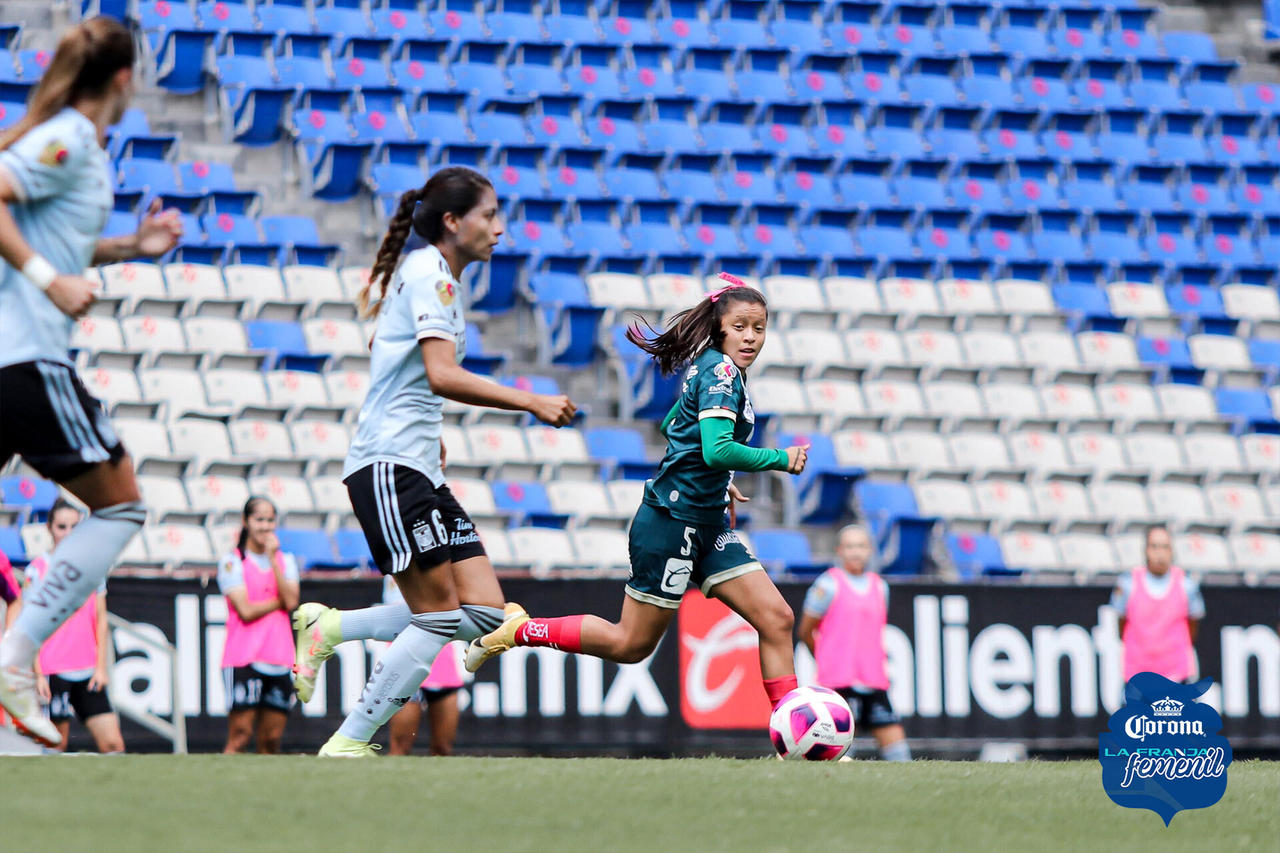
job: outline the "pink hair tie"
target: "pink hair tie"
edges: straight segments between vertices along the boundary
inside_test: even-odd
[[[727,285],[709,294],[709,298],[710,302],[714,303],[727,291],[736,288],[746,286],[745,282],[738,278],[725,272],[719,272],[718,278],[729,283]]]

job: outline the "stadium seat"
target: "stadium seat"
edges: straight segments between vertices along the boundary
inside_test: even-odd
[[[936,521],[935,517],[925,515],[917,509],[915,496],[910,487],[904,484],[861,480],[855,488],[856,500],[861,513],[871,528],[873,541],[881,555],[882,573],[887,574],[921,574],[924,569],[929,536]]]
[[[579,558],[573,547],[572,541],[566,531],[549,529],[542,527],[519,527],[509,531],[508,534],[514,559],[523,564],[531,566],[536,576],[545,573],[553,568],[572,568],[593,562]]]
[[[250,495],[247,481],[239,477],[214,474],[186,478],[185,485],[191,508],[197,512],[210,514],[215,521],[228,520],[239,520]]]
[[[621,571],[630,569],[630,560],[627,535],[621,531],[598,528],[584,528],[571,531],[572,544],[579,560],[600,569]]]
[[[984,575],[1002,575],[1007,573],[1007,568],[997,539],[986,534],[976,533],[948,533],[945,540],[949,556],[956,569],[959,579],[964,580],[972,580]]]
[[[1001,550],[1007,567],[1014,570],[1033,571],[1042,571],[1055,570],[1063,567],[1061,558],[1053,538],[1047,534],[1022,530],[1006,533],[1000,537]]]
[[[1113,572],[1127,568],[1120,565],[1114,549],[1108,537],[1098,534],[1074,532],[1059,536],[1057,542],[1062,559],[1062,568],[1093,573],[1098,572]]]
[[[149,561],[159,563],[167,567],[176,568],[187,566],[206,567],[214,565],[219,557],[213,552],[210,538],[202,525],[179,523],[161,523],[144,526],[142,533]]]
[[[755,555],[771,574],[785,573],[802,577],[812,577],[826,570],[828,566],[818,562],[810,550],[808,537],[795,530],[754,530],[751,535],[752,547]]]
[[[277,527],[276,531],[281,550],[293,554],[301,570],[334,567],[341,564],[336,555],[334,543],[324,530],[293,527]]]

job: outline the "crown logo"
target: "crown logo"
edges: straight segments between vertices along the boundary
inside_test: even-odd
[[[1152,703],[1152,708],[1154,716],[1159,717],[1172,717],[1181,716],[1182,713],[1183,703],[1168,697]]]

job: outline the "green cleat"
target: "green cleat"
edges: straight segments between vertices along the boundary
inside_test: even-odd
[[[294,613],[292,620],[296,641],[296,652],[293,683],[299,700],[304,703],[308,702],[314,693],[319,667],[333,655],[335,646],[342,641],[340,626],[340,611],[317,603],[302,603]]]
[[[380,745],[355,740],[336,732],[321,748],[318,753],[318,757],[349,758],[369,758],[376,757],[376,751],[382,749]]]

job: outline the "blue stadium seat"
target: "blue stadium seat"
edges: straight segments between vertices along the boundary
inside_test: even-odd
[[[13,527],[0,527],[0,552],[13,564],[21,566],[27,564],[27,556],[20,529]]]
[[[642,436],[637,430],[626,428],[598,428],[586,428],[584,435],[590,456],[605,463],[604,476],[608,479],[627,479],[644,480],[656,474],[657,464],[648,457]]]
[[[1149,138],[1147,134],[1146,113],[1140,110],[1125,110],[1111,109],[1103,113],[1096,142],[1099,151],[1106,152],[1107,158],[1126,163],[1141,163],[1151,159]]]
[[[1024,158],[1016,161],[1007,183],[1006,190],[1015,209],[1051,209],[1060,206],[1063,200],[1060,190],[1062,178],[1058,173],[1054,161],[1047,159],[1030,159]]]
[[[1214,61],[1218,59],[1216,48],[1212,37],[1205,33],[1199,32],[1165,32],[1162,37],[1164,48],[1167,55],[1189,61]]]
[[[1185,339],[1178,337],[1152,337],[1142,336],[1137,338],[1136,345],[1139,361],[1144,365],[1164,368],[1169,372],[1171,381],[1199,384],[1203,375],[1202,371],[1195,366]]]
[[[373,8],[370,12],[372,31],[392,38],[396,43],[401,44],[407,40],[427,39],[431,35],[425,20],[416,9],[388,8]]]
[[[535,105],[535,113],[529,124],[534,143],[548,147],[555,146],[575,148],[582,145],[584,137],[582,129],[576,114],[577,98],[545,96],[538,99]]]
[[[777,102],[791,101],[792,93],[786,76],[789,66],[789,54],[787,50],[755,49],[741,52],[739,62],[734,72],[734,82],[740,98]]]
[[[635,251],[642,253],[659,253],[684,246],[684,240],[674,226],[674,206],[664,202],[639,201],[632,205],[631,222],[625,224],[625,232]]]
[[[1270,400],[1265,391],[1245,388],[1225,388],[1219,387],[1214,393],[1219,416],[1232,422],[1234,430],[1237,434],[1245,432],[1276,432],[1280,427],[1272,408]]]
[[[1152,165],[1135,165],[1119,184],[1120,198],[1131,210],[1152,211],[1167,211],[1175,209],[1178,205],[1174,195],[1175,170],[1172,166]]]
[[[1221,112],[1215,116],[1206,140],[1213,159],[1242,164],[1262,161],[1266,159],[1259,142],[1261,134],[1261,123],[1258,117],[1250,114]]]
[[[620,63],[618,47],[588,43],[572,45],[563,75],[569,92],[603,100],[622,98],[621,82],[617,73]]]
[[[1004,109],[993,112],[983,133],[984,140],[994,156],[1009,157],[1040,157],[1040,147],[1036,134],[1039,113],[1028,110],[1016,110]]]
[[[1234,204],[1228,195],[1229,175],[1226,167],[1202,164],[1190,164],[1185,171],[1185,178],[1176,185],[1175,197],[1178,203],[1186,209],[1206,213],[1227,213],[1233,211]]]
[[[667,186],[671,197],[690,204],[701,201],[710,202],[718,201],[721,197],[721,191],[715,171],[719,158],[714,156],[683,154],[676,157],[663,176],[663,182]]]
[[[860,512],[872,533],[872,540],[883,557],[883,574],[898,574],[911,575],[923,573],[928,550],[928,540],[937,519],[920,516],[911,487],[905,484],[873,481],[863,479],[855,487],[855,493]]]
[[[796,52],[819,52],[825,49],[824,35],[820,26],[822,18],[822,4],[813,0],[781,0],[774,7],[774,16],[769,25],[770,31],[776,44],[789,47]]]
[[[480,16],[451,8],[430,11],[427,16],[427,23],[435,37],[451,39],[457,43],[486,38]]]
[[[1183,111],[1179,112],[1167,111],[1158,119],[1156,128],[1151,137],[1151,145],[1157,159],[1166,162],[1180,163],[1201,162],[1208,159],[1203,130],[1203,115],[1198,112]]]
[[[880,8],[878,3],[870,2],[840,2],[835,7],[837,15],[825,28],[824,33],[835,51],[855,51],[874,50],[883,46],[884,42],[879,29]]]
[[[1107,210],[1115,208],[1119,202],[1115,185],[1111,178],[1113,165],[1108,161],[1077,161],[1065,166],[1066,179],[1061,183],[1061,192],[1064,202],[1068,205],[1079,209],[1088,210],[1098,209]]]
[[[1117,9],[1113,12],[1112,25],[1105,35],[1106,44],[1113,55],[1125,57],[1159,57],[1162,53],[1162,49],[1157,38],[1150,32],[1150,23],[1156,10],[1144,8]]]
[[[835,183],[830,175],[835,165],[835,159],[797,158],[788,162],[779,180],[783,196],[793,202],[810,206],[822,206],[838,195]]]
[[[801,519],[805,524],[831,524],[837,522],[847,511],[852,489],[856,482],[865,472],[858,468],[846,468],[838,465],[830,437],[820,433],[799,434],[779,433],[774,442],[779,447],[809,445],[807,465],[804,472],[793,480]]]
[[[8,506],[27,507],[30,514],[30,521],[43,523],[47,518],[48,512],[59,496],[59,488],[55,483],[35,477],[23,475],[18,475],[0,478],[0,504]]]
[[[771,204],[778,202],[778,188],[772,172],[773,157],[769,155],[738,153],[726,157],[722,184],[724,196],[731,202]]]
[[[1145,247],[1151,260],[1158,263],[1171,264],[1196,263],[1200,260],[1193,221],[1189,215],[1169,212],[1151,214],[1146,232]]]
[[[1277,102],[1280,98],[1280,92],[1274,84],[1268,83],[1247,83],[1242,88],[1242,99],[1244,107],[1248,111],[1269,114],[1275,112]]]
[[[631,60],[625,64],[620,74],[624,89],[631,98],[656,97],[677,97],[684,94],[670,65],[666,47],[659,47],[632,45],[627,52]]]
[[[935,32],[940,50],[944,53],[954,55],[968,54],[973,59],[992,50],[993,46],[988,26],[988,15],[995,10],[991,4],[981,2],[947,5],[940,11],[944,18],[937,26]]]
[[[824,102],[820,109],[818,119],[812,131],[817,153],[825,156],[864,157],[868,152],[868,142],[861,124],[861,103],[854,101]]]
[[[553,364],[578,367],[585,367],[594,361],[597,348],[596,341],[601,319],[606,309],[592,305],[584,283],[580,277],[572,274],[540,273],[531,277],[530,286],[546,328],[546,354]]]
[[[773,5],[765,0],[727,0],[720,7],[718,15],[713,14],[710,21],[712,34],[719,44],[736,46],[748,49],[769,47],[773,44],[773,40],[763,22],[766,8]]]
[[[350,564],[365,568],[372,568],[372,556],[366,539],[360,529],[340,529],[335,532],[334,538],[336,557],[341,564]]]
[[[970,73],[961,77],[957,84],[967,103],[986,105],[996,108],[1017,106],[1020,97],[1014,85],[1005,54],[975,53],[969,56]],[[940,32],[944,46],[948,39],[947,30]]]
[[[1101,23],[1104,13],[1102,9],[1064,7],[1060,10],[1056,25],[1050,32],[1050,41],[1060,55],[1086,59],[1105,56],[1107,52],[1101,32]]]
[[[467,353],[462,363],[465,368],[473,372],[491,376],[501,370],[506,363],[507,359],[506,354],[487,351],[479,328],[475,323],[467,322],[466,327]]]
[[[1071,318],[1073,327],[1084,328],[1095,319],[1105,321],[1112,319],[1111,307],[1105,291],[1095,286],[1075,284],[1053,285],[1052,292],[1054,300],[1060,310]]]
[[[623,112],[611,114],[608,105],[614,103],[627,106],[630,102],[602,102],[603,110],[584,123],[584,129],[588,144],[594,147],[607,148],[620,152],[641,150],[642,146],[639,125],[633,116],[629,117]],[[634,108],[628,108],[632,113]]]
[[[973,246],[969,229],[968,213],[958,210],[927,210],[915,233],[920,252],[927,258],[936,258],[943,261],[954,260],[967,260],[973,257]],[[859,238],[864,249],[877,248],[877,253],[890,257],[905,258],[912,255],[908,245],[901,242],[908,239],[905,230],[900,238],[890,229],[879,227],[874,230],[864,229]],[[885,220],[882,215],[877,221]]]
[[[186,161],[179,163],[178,168],[182,186],[185,190],[205,192],[216,190],[228,190],[232,191],[236,190],[234,175],[229,164],[205,161]]]
[[[261,218],[260,223],[266,242],[284,247],[292,252],[294,263],[317,266],[326,266],[337,256],[340,250],[337,245],[322,242],[314,222],[311,218],[303,216],[270,216]]]
[[[560,71],[560,56],[562,47],[536,42],[522,42],[515,45],[511,64],[508,69],[508,75],[511,82],[513,93],[520,96],[535,96],[541,94],[559,94],[565,89],[565,83]]]
[[[799,238],[810,254],[826,260],[851,259],[862,255],[854,243],[852,232],[849,224],[850,214],[846,211],[823,211],[819,210],[810,222],[799,229]]]
[[[1048,26],[1048,9],[1013,6],[1006,6],[997,24],[992,27],[991,36],[1002,52],[1029,57],[1048,57],[1052,52],[1046,33]]]
[[[611,333],[611,342],[615,353],[620,357],[627,379],[627,385],[622,394],[622,406],[624,417],[658,421],[665,416],[678,395],[682,380],[681,376],[663,376],[650,358],[625,340],[625,326],[615,326]]]
[[[1150,109],[1167,110],[1176,110],[1186,107],[1180,84],[1180,66],[1175,60],[1147,58],[1132,61],[1130,68],[1129,93],[1135,105]]]
[[[255,11],[257,15],[260,29],[265,32],[279,34],[310,34],[314,32],[314,23],[310,13],[304,5],[295,3],[274,2],[256,4]]]
[[[1073,90],[1076,99],[1082,108],[1091,109],[1128,106],[1128,95],[1124,83],[1127,67],[1126,63],[1110,59],[1106,60],[1095,59],[1082,64],[1075,79]]]
[[[333,542],[324,530],[280,527],[275,530],[282,550],[293,554],[298,561],[302,570],[320,568],[337,567],[339,563]]]
[[[1273,166],[1261,165],[1245,165],[1236,174],[1236,180],[1232,186],[1232,198],[1242,212],[1264,214],[1280,213],[1280,170]]]
[[[701,203],[695,206],[692,212],[691,219],[684,229],[685,242],[693,252],[705,255],[726,256],[737,256],[743,253],[734,220],[736,216],[737,208],[729,205]]]
[[[901,163],[896,176],[890,181],[880,177],[876,170],[878,161],[854,161],[866,167],[864,171],[852,173],[847,185],[842,176],[845,198],[867,198],[866,205],[889,207],[895,203],[887,191],[890,186],[898,204],[919,209],[951,207],[953,193],[949,194],[947,181],[948,167],[946,161],[927,159],[913,159]],[[885,180],[885,187],[866,196],[859,194],[871,180]],[[967,201],[961,197],[957,197],[954,204],[967,207]]]
[[[1246,217],[1232,214],[1209,215],[1205,220],[1204,233],[1204,254],[1209,263],[1221,265],[1246,266],[1257,263]]]
[[[868,104],[889,103],[900,100],[903,96],[897,74],[899,60],[896,53],[859,53],[856,57],[856,66],[846,79],[848,88],[853,97]]]
[[[1026,108],[1068,109],[1074,106],[1070,82],[1073,68],[1071,61],[1059,58],[1033,58],[1025,61],[1018,70],[1018,91]]]
[[[216,64],[218,79],[232,112],[233,138],[239,143],[253,147],[274,144],[281,136],[285,106],[292,100],[293,88],[278,83],[269,63],[262,57],[233,55],[217,57]]]
[[[818,561],[811,552],[808,538],[803,532],[777,529],[753,531],[751,535],[751,542],[757,558],[772,575],[783,573],[804,577],[814,577],[826,570],[829,566]]]
[[[864,208],[892,206],[895,202],[891,191],[890,174],[893,164],[891,159],[885,158],[854,158],[845,161],[841,171],[836,177],[836,184],[840,195],[847,206]]]
[[[876,111],[869,125],[867,136],[879,154],[903,159],[925,156],[922,130],[925,113],[924,108],[919,106],[882,104]]]
[[[951,180],[949,191],[957,206],[967,207],[980,212],[1005,210],[1006,200],[1004,186],[1001,180],[1002,164],[991,162],[970,162],[961,164]],[[898,185],[901,199],[906,202],[907,198],[901,181]],[[929,204],[937,203],[931,200]]]
[[[508,82],[505,72],[506,43],[496,43],[485,41],[467,41],[460,46],[457,58],[450,66],[450,72],[457,89],[475,97],[499,97],[508,91]]]
[[[1071,212],[1043,210],[1039,214],[1039,227],[1031,229],[1030,241],[1037,257],[1043,260],[1072,261],[1086,257],[1087,253],[1085,245],[1080,235],[1075,214]]]
[[[956,569],[959,579],[963,581],[976,580],[985,575],[1003,575],[1008,573],[998,540],[993,536],[982,533],[952,533],[946,533],[945,539],[948,553]]]
[[[927,131],[927,137],[934,157],[962,160],[975,160],[984,157],[985,151],[979,132],[983,112],[975,107],[950,106],[937,109]]]
[[[683,49],[714,46],[716,42],[708,23],[702,19],[701,4],[698,0],[670,0],[665,4],[669,14],[658,16],[655,31],[658,40],[677,48]]]
[[[987,213],[980,218],[972,232],[972,240],[979,256],[1005,263],[1016,263],[1030,260],[1032,255],[1031,248],[1027,240],[1027,233],[1032,229],[1027,217],[1019,214],[1001,213]]]
[[[514,526],[526,525],[536,527],[565,528],[570,520],[570,515],[554,512],[552,508],[544,486],[536,482],[520,482],[501,480],[495,480],[492,485],[496,508],[512,514]]]
[[[263,369],[287,369],[319,372],[328,359],[328,355],[311,353],[308,347],[300,325],[294,322],[285,321],[253,320],[245,322],[245,333],[251,349],[265,351],[269,354]]]
[[[1166,299],[1172,313],[1176,316],[1190,317],[1202,320],[1221,322],[1228,320],[1219,292],[1212,287],[1191,285],[1170,285],[1165,288]]]

